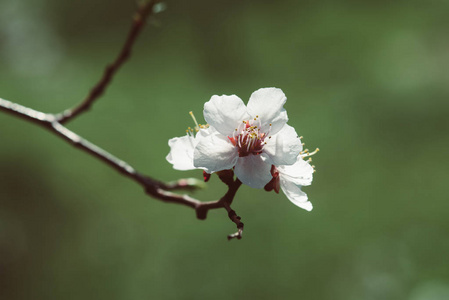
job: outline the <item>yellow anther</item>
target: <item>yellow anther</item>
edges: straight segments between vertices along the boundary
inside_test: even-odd
[[[254,118],[254,120],[257,120],[257,118]]]
[[[300,136],[299,139],[302,139],[303,137],[304,136]]]
[[[270,126],[272,126],[271,122],[269,125]]]
[[[257,118],[260,116],[256,115],[256,119]]]

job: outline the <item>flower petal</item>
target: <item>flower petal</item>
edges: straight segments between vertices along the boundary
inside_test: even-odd
[[[271,164],[264,161],[261,155],[250,155],[243,157],[239,157],[235,166],[234,172],[241,182],[253,188],[263,188],[272,178],[271,171]]]
[[[229,139],[218,132],[214,132],[206,136],[202,136],[198,141],[198,143],[194,150],[193,161],[194,166],[198,168],[205,168],[208,173],[216,172],[222,170],[231,169],[236,163],[238,156],[237,148],[233,146]]]
[[[282,189],[284,193],[291,202],[297,206],[304,209],[308,211],[310,211],[314,208],[312,204],[308,199],[307,195],[301,190],[301,186],[299,186],[288,180],[282,177],[282,174],[280,177],[281,190]]]
[[[170,145],[170,151],[166,158],[168,162],[172,164],[174,169],[181,170],[191,170],[197,168],[193,164],[193,157],[195,141],[192,136],[186,135],[187,136],[171,138],[168,142],[169,147]]]
[[[290,165],[295,163],[299,154],[302,150],[302,146],[301,141],[298,136],[294,128],[286,124],[277,134],[265,139],[267,143],[263,148],[263,152],[267,154],[274,165]]]
[[[204,117],[207,123],[214,127],[219,132],[226,136],[232,136],[233,133],[243,120],[248,120],[249,116],[245,105],[241,99],[235,95],[228,96],[224,95],[220,96],[214,95],[209,101],[205,103],[204,108]]]
[[[277,166],[280,176],[286,180],[290,181],[297,185],[306,186],[311,185],[313,178],[313,168],[308,162],[303,160],[299,155],[297,161],[297,162],[292,165]]]
[[[194,145],[196,146],[201,139],[210,135],[213,134],[217,133],[217,132],[213,127],[209,127],[207,128],[202,128],[197,132],[195,137],[195,141]]]
[[[270,134],[275,134],[282,129],[288,120],[288,116],[283,106],[287,99],[281,89],[275,88],[261,88],[253,93],[250,98],[247,106],[247,110],[252,119],[253,117],[259,116],[261,123],[262,132],[267,132],[271,129]]]

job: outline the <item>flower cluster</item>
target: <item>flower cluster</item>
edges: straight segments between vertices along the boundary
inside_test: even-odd
[[[224,170],[233,170],[238,179],[243,183],[254,188],[264,188],[268,191],[274,190],[277,194],[282,189],[287,198],[296,205],[309,211],[312,209],[312,205],[300,187],[311,185],[314,169],[305,158],[316,153],[318,149],[311,153],[303,149],[303,145],[294,128],[287,124],[288,119],[286,111],[283,107],[287,99],[282,90],[275,88],[262,88],[252,94],[246,107],[240,98],[235,95],[213,96],[204,106],[204,115],[207,125],[199,125],[191,112],[196,125],[194,129],[189,128],[186,136],[169,139],[170,152],[166,158],[177,170],[203,169],[208,174]]]

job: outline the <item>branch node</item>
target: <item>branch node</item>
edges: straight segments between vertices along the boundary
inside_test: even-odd
[[[209,209],[204,206],[204,205],[200,205],[195,208],[197,218],[200,220],[205,220],[207,218],[207,214],[209,210]]]

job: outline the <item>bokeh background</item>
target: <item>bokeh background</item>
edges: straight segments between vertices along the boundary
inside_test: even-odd
[[[223,210],[211,211],[206,221],[198,221],[190,208],[163,203],[146,196],[139,186],[98,161],[32,124],[0,112],[0,299],[373,299],[449,300],[448,118],[449,114],[449,2],[444,0],[370,1],[169,1],[166,10],[151,21],[137,43],[132,58],[119,72],[104,96],[85,114],[69,124],[69,128],[135,166],[139,170],[164,181],[187,177],[201,178],[201,171],[176,172],[165,160],[168,138],[184,135],[186,127],[193,125],[188,113],[192,109],[201,120],[203,104],[214,94],[236,94],[246,101],[257,88],[273,86],[283,89],[288,98],[286,106],[291,123],[304,138],[307,148],[323,150],[313,158],[316,169],[313,185],[304,189],[315,206],[312,212],[303,211],[289,202],[285,196],[244,187],[238,193],[234,207],[246,225],[243,239],[227,242],[226,235],[236,230]],[[0,97],[46,112],[59,112],[81,101],[102,73],[104,66],[114,58],[126,35],[135,7],[135,1],[105,0],[58,1],[54,0],[0,0]],[[226,188],[214,176],[204,191],[195,193],[195,197],[208,201],[220,197]]]

